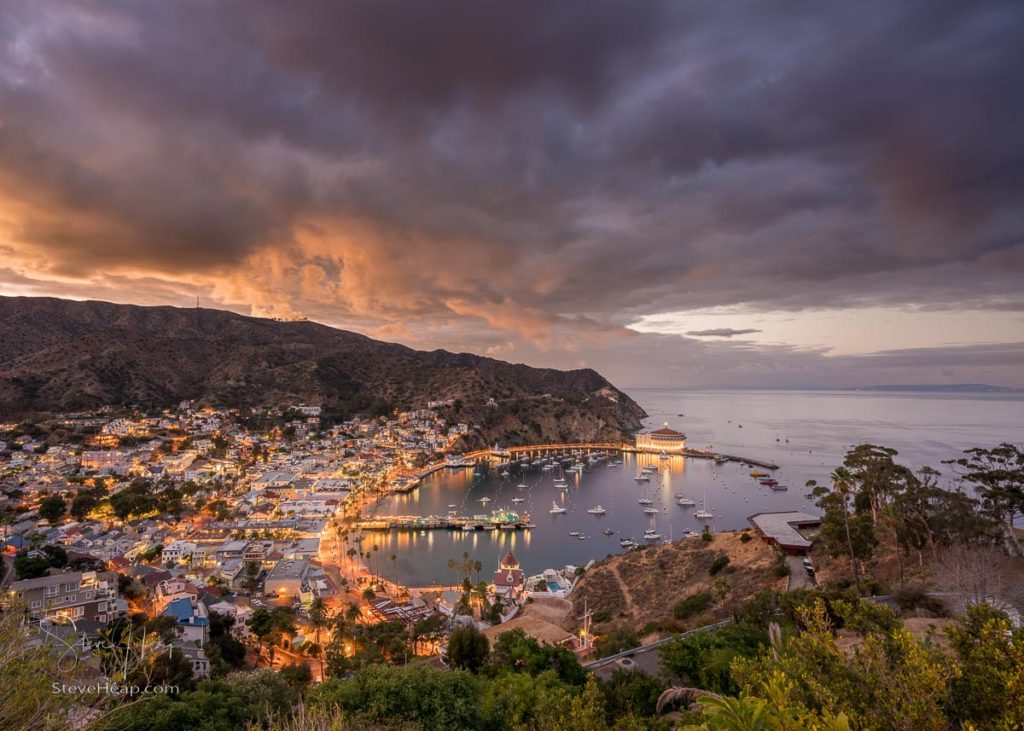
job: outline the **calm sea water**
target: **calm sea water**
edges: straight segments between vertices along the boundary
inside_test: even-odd
[[[689,446],[775,462],[781,468],[773,475],[790,490],[774,492],[749,476],[750,469],[734,462],[719,466],[707,460],[677,457],[662,461],[655,455],[619,455],[625,464],[615,468],[601,462],[577,476],[568,473],[569,487],[561,490],[553,484],[558,472],[544,472],[537,468],[515,468],[507,479],[491,467],[476,475],[472,470],[444,470],[426,478],[415,492],[386,499],[378,508],[381,515],[444,515],[452,504],[459,514],[479,514],[506,507],[530,515],[536,527],[529,531],[397,531],[368,534],[363,547],[379,544],[383,555],[397,554],[397,561],[383,569],[411,586],[452,582],[448,558],[461,560],[465,551],[485,565],[480,577],[489,576],[503,553],[512,548],[528,574],[569,564],[579,565],[621,551],[619,537],[632,537],[642,544],[644,529],[654,528],[666,538],[681,536],[685,530],[699,531],[706,522],[717,530],[746,527],[748,516],[759,511],[813,510],[803,488],[807,479],[825,480],[851,446],[869,441],[900,450],[899,460],[911,467],[932,466],[954,478],[941,460],[957,457],[963,449],[1003,442],[1024,443],[1024,397],[1005,395],[750,391],[687,391],[660,389],[636,389],[629,392],[651,416],[645,422],[650,428],[666,424],[687,434]],[[658,468],[649,483],[638,483],[633,478],[645,464]],[[708,521],[697,520],[693,515],[704,499],[716,517]],[[674,500],[678,493],[694,498],[698,507],[679,507]],[[648,498],[660,512],[648,516],[637,501]],[[564,515],[549,514],[553,502],[568,509]],[[608,511],[603,517],[585,511],[599,504]],[[585,541],[569,536],[569,532],[584,533]],[[611,537],[603,534],[605,527],[616,531]]]

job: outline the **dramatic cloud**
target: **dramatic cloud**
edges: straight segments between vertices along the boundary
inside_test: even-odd
[[[878,308],[987,311],[1008,323],[1007,342],[1022,339],[1024,261],[1024,100],[1018,81],[1024,62],[1024,5],[1014,0],[789,4],[583,1],[499,3],[488,0],[274,2],[270,0],[178,1],[81,0],[67,3],[6,3],[0,15],[0,292],[187,304],[193,301],[269,316],[302,316],[421,346],[460,347],[543,364],[578,355],[603,370],[621,349],[661,340],[626,329],[655,315],[729,306],[772,312]],[[784,357],[781,350],[721,342],[733,365]],[[721,365],[718,352],[674,335],[672,343]],[[784,358],[818,368],[819,357],[796,348]],[[934,347],[949,346],[937,328]]]
[[[762,332],[760,329],[754,329],[750,328],[746,329],[718,328],[710,329],[691,331],[687,331],[686,335],[698,337],[717,337],[730,338],[736,336]]]

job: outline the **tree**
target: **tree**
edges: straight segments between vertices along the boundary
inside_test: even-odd
[[[598,657],[605,657],[619,653],[640,646],[641,643],[636,631],[628,627],[621,627],[611,631],[605,635],[598,637],[595,643],[595,648]]]
[[[70,509],[70,513],[76,520],[80,521],[84,520],[93,509],[98,505],[99,501],[97,497],[90,491],[81,491],[76,494],[72,501]]]
[[[260,644],[261,651],[263,645],[275,630],[275,620],[270,611],[264,607],[258,607],[249,618],[246,623],[250,631],[257,639]]]
[[[1015,444],[1003,443],[991,449],[975,448],[964,450],[967,456],[953,461],[963,472],[964,479],[973,484],[984,509],[1001,528],[1007,548],[1019,557],[1024,554],[1013,528],[1017,516],[1024,512],[1024,453]]]
[[[1024,629],[1012,625],[1005,614],[987,605],[971,606],[947,631],[951,647],[955,652],[960,663],[959,673],[952,679],[950,706],[953,719],[965,727],[1007,729],[1024,727]]]
[[[782,641],[780,632],[773,633],[771,650],[754,659],[738,658],[732,663],[732,672],[745,695],[765,699],[778,692],[778,683],[785,686],[786,703],[800,709],[819,709],[832,715],[847,714],[853,727],[893,729],[897,731],[941,731],[949,726],[944,710],[949,694],[948,680],[957,672],[937,648],[922,646],[898,621],[892,611],[861,601],[832,603],[847,629],[859,633],[855,651],[846,652],[838,646],[823,600],[816,599],[812,605],[798,609],[799,621],[806,629]]]
[[[48,561],[44,558],[39,556],[19,556],[14,559],[14,570],[20,580],[38,578],[46,575],[50,565]]]
[[[258,561],[252,560],[247,562],[243,565],[241,584],[242,589],[246,591],[249,596],[255,593],[259,587],[262,568]]]
[[[453,631],[449,638],[447,656],[450,663],[455,668],[468,670],[475,673],[483,667],[488,657],[489,645],[487,638],[472,624],[467,624]]]
[[[844,467],[839,467],[831,475],[832,487],[831,491],[819,486],[812,480],[807,483],[818,500],[817,504],[824,512],[821,534],[831,555],[839,555],[845,552],[850,559],[857,593],[861,594],[860,569],[860,561],[870,558],[876,541],[870,515],[862,514],[850,517],[850,504],[856,495],[853,475]]]
[[[62,496],[58,494],[54,494],[43,499],[40,503],[38,510],[39,516],[52,524],[56,523],[66,512],[66,504]]]
[[[315,641],[318,646],[321,644],[320,635],[321,630],[330,626],[331,622],[324,600],[320,597],[315,597],[311,603],[308,612],[310,626],[314,629],[315,635]],[[324,671],[324,662],[322,651],[319,656],[320,673],[322,678]]]

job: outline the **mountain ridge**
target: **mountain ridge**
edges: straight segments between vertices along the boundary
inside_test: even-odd
[[[454,400],[449,418],[481,425],[480,438],[530,442],[623,438],[638,428],[645,413],[632,399],[591,368],[565,371],[509,363],[470,353],[453,353],[444,350],[422,351],[309,321],[277,321],[206,308],[151,307],[54,298],[0,297],[0,413],[11,415],[72,410],[111,405],[169,406],[185,399],[209,405],[239,407],[316,403],[340,415],[424,407],[428,401]]]

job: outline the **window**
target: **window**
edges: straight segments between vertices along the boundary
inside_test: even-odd
[[[31,610],[32,609],[36,609],[41,608],[42,604],[42,600],[33,600],[30,605]]]
[[[58,593],[59,589],[58,584],[53,586],[47,586],[45,591],[46,596],[54,596]]]
[[[79,585],[76,581],[75,583],[68,583],[64,585],[64,592],[73,592],[78,590]]]
[[[65,597],[65,602],[68,603],[73,603],[77,600],[75,599],[77,598],[75,594],[70,594]]]
[[[78,606],[74,607],[71,613],[72,617],[80,617],[84,615],[84,607]]]

